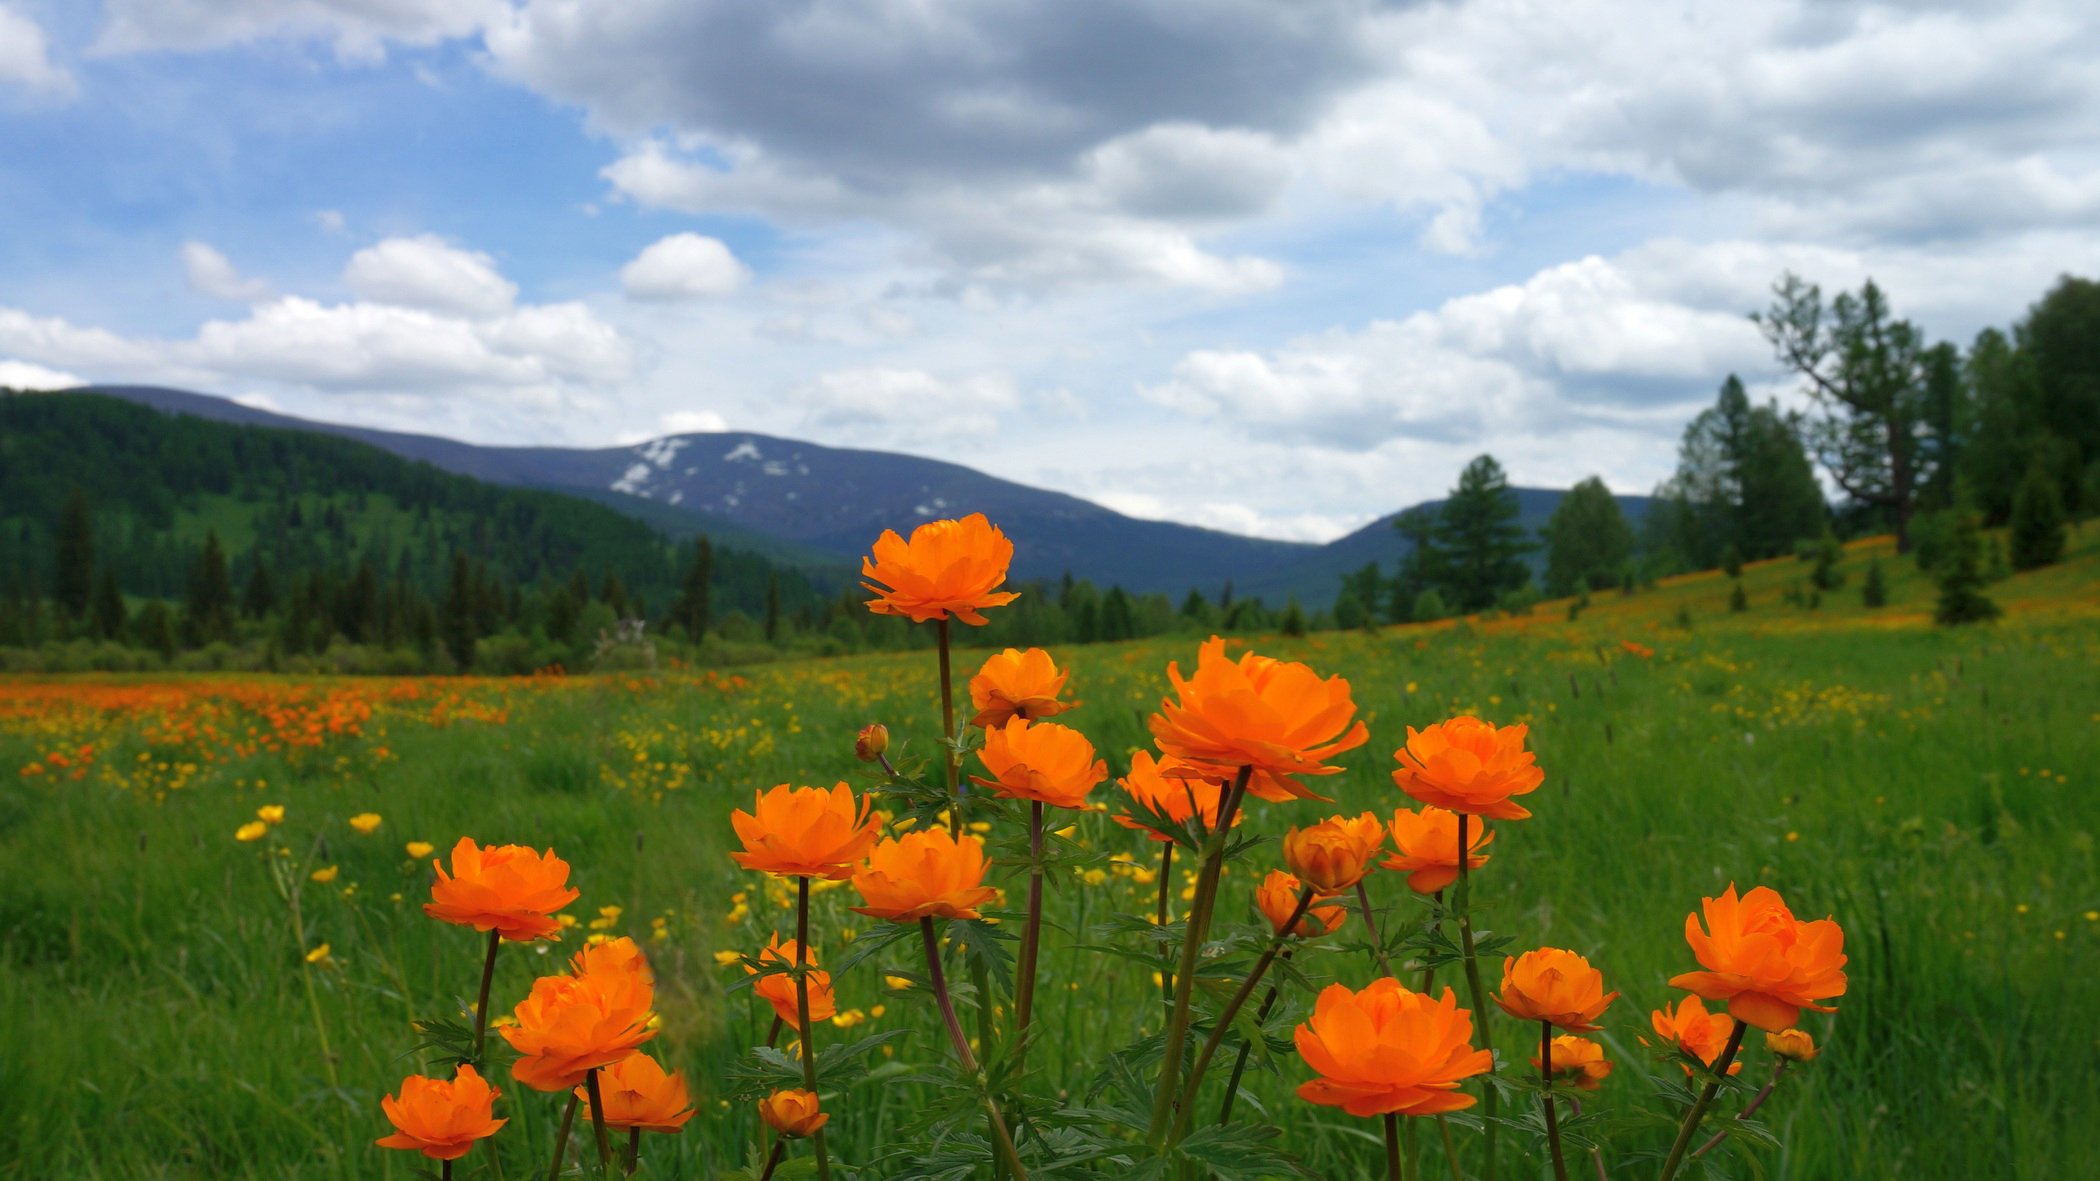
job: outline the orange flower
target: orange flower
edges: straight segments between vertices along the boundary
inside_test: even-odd
[[[772,1093],[757,1103],[764,1122],[784,1137],[797,1138],[811,1136],[828,1122],[829,1114],[821,1112],[818,1096],[810,1091],[798,1089],[783,1089]]]
[[[1543,771],[1535,765],[1535,755],[1523,749],[1529,728],[1521,724],[1500,728],[1470,716],[1460,716],[1419,731],[1409,726],[1407,744],[1394,754],[1402,766],[1392,775],[1399,788],[1420,802],[1471,815],[1513,820],[1529,818],[1530,813],[1511,798],[1534,791],[1543,781]]]
[[[845,879],[878,838],[878,824],[872,817],[870,802],[862,800],[857,809],[851,788],[842,781],[830,789],[781,785],[755,795],[754,812],[732,811],[731,822],[745,850],[729,854],[740,866],[780,875]]]
[[[1813,1002],[1846,993],[1842,929],[1830,918],[1803,923],[1795,918],[1776,891],[1760,885],[1739,898],[1732,883],[1721,897],[1702,899],[1706,930],[1701,929],[1698,915],[1687,916],[1686,939],[1703,970],[1672,977],[1670,986],[1687,989],[1709,1000],[1727,1000],[1729,1013],[1752,1026],[1774,1033],[1797,1025],[1801,1010],[1834,1011]]]
[[[380,1106],[397,1131],[376,1141],[379,1146],[415,1150],[434,1160],[454,1160],[466,1155],[474,1141],[493,1135],[508,1120],[492,1118],[492,1104],[501,1092],[486,1082],[471,1064],[461,1064],[451,1081],[411,1075],[402,1080],[399,1098],[387,1094]]]
[[[983,608],[1002,606],[1018,597],[1018,593],[994,591],[1006,578],[1013,551],[1012,542],[980,512],[958,520],[931,521],[914,529],[908,543],[894,531],[886,530],[874,544],[872,557],[862,559],[863,586],[878,596],[865,604],[876,614],[903,615],[918,623],[952,617],[976,627],[989,622],[980,613]]]
[[[792,975],[775,973],[763,976],[752,985],[754,993],[769,1003],[780,1020],[791,1029],[800,1030],[796,989]],[[828,972],[812,971],[807,976],[811,1021],[829,1021],[836,1013],[835,997]],[[794,967],[799,947],[793,938],[782,944],[776,931],[758,957],[761,964],[776,963],[785,967]],[[815,948],[808,951],[807,963],[813,967],[819,961]],[[746,967],[747,974],[756,974],[757,969]]]
[[[1166,842],[1172,839],[1164,830],[1181,826],[1193,815],[1199,815],[1205,828],[1215,822],[1223,785],[1216,778],[1200,779],[1174,774],[1189,766],[1172,759],[1155,760],[1151,752],[1140,750],[1132,756],[1130,773],[1117,781],[1149,817],[1149,821],[1121,812],[1113,818],[1124,827],[1147,832],[1152,841]],[[1235,815],[1235,825],[1242,815]]]
[[[1338,676],[1323,680],[1304,664],[1279,661],[1246,652],[1237,661],[1226,656],[1224,641],[1215,635],[1201,647],[1195,675],[1184,680],[1176,663],[1167,670],[1178,700],[1162,700],[1161,710],[1150,718],[1150,727],[1161,752],[1226,778],[1249,766],[1269,779],[1256,794],[1268,799],[1273,792],[1299,798],[1319,798],[1294,777],[1301,775],[1332,775],[1341,771],[1324,760],[1367,742],[1368,732],[1356,714],[1347,680]]]
[[[997,726],[1016,716],[1038,721],[1071,708],[1056,699],[1069,674],[1057,668],[1049,654],[1039,647],[1023,651],[1009,648],[989,658],[968,684],[973,706],[979,711],[969,724],[986,728]]]
[[[675,1134],[695,1115],[682,1072],[666,1073],[661,1065],[646,1054],[634,1053],[602,1071],[598,1082],[605,1107],[604,1122],[610,1128],[630,1128]],[[575,1090],[584,1120],[593,1116],[586,1087],[580,1087]]]
[[[1298,878],[1283,870],[1271,870],[1256,891],[1256,904],[1273,929],[1280,933],[1296,907],[1303,885]],[[1310,938],[1332,933],[1346,921],[1346,911],[1340,906],[1311,906],[1291,933],[1297,936]]]
[[[858,759],[864,762],[874,762],[884,754],[888,747],[888,730],[880,722],[863,727],[857,734],[855,744],[855,752]]]
[[[979,918],[977,908],[998,892],[982,884],[987,865],[981,840],[970,834],[957,838],[941,827],[908,833],[900,839],[880,841],[870,853],[865,863],[853,871],[852,881],[867,905],[850,908],[868,916],[899,921],[915,921],[923,917]]]
[[[1309,1021],[1297,1027],[1294,1036],[1299,1053],[1318,1076],[1298,1086],[1297,1094],[1311,1103],[1337,1107],[1359,1117],[1396,1113],[1421,1116],[1460,1110],[1473,1104],[1475,1098],[1456,1090],[1462,1080],[1492,1069],[1492,1054],[1471,1047],[1471,1012],[1458,1008],[1454,992],[1447,986],[1440,1000],[1407,990],[1391,977],[1383,977],[1357,993],[1338,983],[1321,991]]]
[[[1735,1027],[1735,1020],[1724,1014],[1710,1014],[1697,995],[1684,997],[1673,1012],[1666,1008],[1651,1012],[1651,1025],[1663,1039],[1711,1068],[1724,1049]],[[1740,1074],[1742,1063],[1738,1060],[1731,1062],[1728,1075]],[[1690,1067],[1684,1067],[1686,1074],[1690,1074]]]
[[[1584,957],[1565,949],[1541,948],[1505,960],[1501,995],[1494,997],[1497,1004],[1514,1017],[1525,1020],[1544,1021],[1575,1033],[1597,1030],[1596,1019],[1619,993],[1604,994],[1602,976]]]
[[[513,1076],[529,1087],[548,1092],[568,1089],[583,1081],[589,1070],[618,1062],[654,1036],[653,979],[638,948],[625,936],[587,948],[574,959],[575,974],[540,977],[514,1011],[515,1024],[503,1026],[500,1032],[521,1057],[513,1064]]]
[[[1615,1065],[1603,1056],[1603,1048],[1590,1039],[1571,1035],[1560,1035],[1551,1040],[1553,1074],[1557,1081],[1569,1082],[1584,1090],[1596,1091]],[[1541,1066],[1541,1059],[1535,1055],[1530,1061],[1534,1068]]]
[[[438,877],[431,887],[432,902],[423,907],[428,916],[481,931],[495,930],[505,939],[520,941],[557,937],[561,925],[551,916],[579,897],[579,890],[566,886],[570,867],[549,850],[543,855],[518,844],[480,848],[473,839],[462,837],[452,850],[450,874],[442,861],[434,863]]]
[[[1381,862],[1385,869],[1407,872],[1409,889],[1422,894],[1433,894],[1449,886],[1458,876],[1457,853],[1458,834],[1457,812],[1427,805],[1420,810],[1396,809],[1390,828],[1397,853]],[[1478,870],[1488,861],[1488,855],[1478,852],[1495,838],[1483,822],[1469,826],[1467,870]]]
[[[1312,885],[1321,896],[1332,895],[1354,888],[1374,867],[1374,860],[1384,840],[1384,829],[1375,814],[1367,811],[1354,818],[1334,816],[1303,830],[1293,827],[1282,840],[1285,865],[1302,881]]]
[[[1055,807],[1078,808],[1084,805],[1087,794],[1107,776],[1106,762],[1097,758],[1093,745],[1079,732],[1056,723],[1035,723],[1016,715],[1001,726],[986,728],[979,758],[995,778],[971,777],[972,782],[991,788],[998,797],[1035,801]]]
[[[1813,1060],[1818,1055],[1819,1050],[1813,1037],[1805,1030],[1796,1028],[1772,1033],[1766,1033],[1764,1039],[1767,1049],[1777,1056],[1791,1061],[1805,1063]]]

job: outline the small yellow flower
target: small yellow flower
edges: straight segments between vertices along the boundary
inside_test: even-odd
[[[331,949],[328,943],[324,942],[307,952],[304,958],[307,963],[317,965],[324,965],[331,962]]]
[[[264,805],[258,808],[256,814],[259,820],[269,825],[275,825],[281,823],[285,816],[285,806],[274,805]]]
[[[623,908],[616,905],[607,905],[599,908],[599,917],[591,920],[588,924],[588,928],[593,931],[604,931],[617,927]]]
[[[1785,840],[1789,842],[1798,842],[1800,835],[1797,831],[1790,831],[1785,834]]]
[[[413,859],[420,860],[429,856],[434,852],[434,845],[429,842],[421,841],[408,841],[405,846],[408,856]]]
[[[909,978],[893,975],[885,975],[885,984],[893,990],[909,990],[912,986],[912,982]]]
[[[353,829],[362,835],[370,835],[381,826],[382,818],[378,813],[366,812],[349,817],[348,823]]]
[[[268,824],[262,821],[251,821],[238,826],[234,835],[236,840],[242,842],[251,842],[261,839],[268,831]]]
[[[334,881],[339,873],[339,866],[331,865],[314,871],[310,875],[310,880],[319,883],[329,883]]]
[[[713,958],[717,964],[726,966],[737,963],[743,958],[737,950],[725,949],[715,952]]]

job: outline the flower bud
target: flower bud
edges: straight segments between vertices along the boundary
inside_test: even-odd
[[[818,1096],[810,1091],[798,1089],[777,1090],[758,1102],[760,1115],[766,1123],[781,1135],[793,1138],[807,1137],[824,1126],[830,1116],[820,1111]]]
[[[1795,1028],[1774,1033],[1770,1031],[1764,1035],[1767,1049],[1777,1056],[1794,1062],[1805,1063],[1813,1060],[1820,1051],[1813,1038],[1806,1030]]]
[[[868,725],[860,730],[855,741],[855,753],[862,762],[874,762],[886,752],[888,745],[888,735],[886,727],[879,723]]]

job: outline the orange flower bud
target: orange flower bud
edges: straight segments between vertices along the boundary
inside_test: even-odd
[[[474,1141],[493,1135],[508,1120],[492,1118],[492,1104],[501,1092],[486,1082],[471,1064],[461,1064],[451,1081],[411,1075],[403,1080],[398,1098],[389,1094],[381,1100],[382,1110],[397,1131],[376,1141],[379,1146],[415,1150],[434,1160],[455,1160],[467,1154]]]
[[[1697,915],[1687,916],[1685,932],[1688,944],[1704,970],[1681,974],[1668,983],[1710,1000],[1726,1000],[1730,1015],[1767,1032],[1779,1032],[1797,1025],[1801,1010],[1834,1011],[1813,1002],[1845,994],[1843,931],[1831,918],[1803,923],[1795,918],[1776,891],[1760,885],[1738,899],[1733,883],[1719,898],[1703,898],[1704,931]]]
[[[1291,828],[1283,839],[1284,864],[1303,882],[1312,885],[1320,895],[1334,895],[1353,888],[1375,867],[1373,861],[1383,843],[1384,831],[1375,814],[1367,811],[1354,818],[1334,816],[1303,830]]]
[[[1013,550],[1012,542],[980,512],[958,520],[938,520],[917,526],[908,543],[894,531],[885,530],[862,565],[863,586],[877,596],[866,604],[874,614],[901,615],[920,623],[950,617],[977,627],[987,623],[980,610],[1009,604],[1019,593],[993,590],[1005,581]]]
[[[754,993],[769,1003],[780,1020],[791,1029],[800,1030],[796,987],[792,975],[775,973],[763,976],[752,985]],[[836,1014],[835,998],[828,972],[812,971],[807,975],[807,988],[812,1021],[827,1021]],[[762,964],[778,964],[785,967],[795,966],[799,945],[793,938],[782,943],[776,931],[758,957]],[[812,947],[807,954],[807,964],[813,966],[819,961],[816,951]],[[756,974],[757,969],[746,967],[747,973]]]
[[[977,755],[994,779],[972,775],[971,781],[991,789],[998,797],[1037,801],[1055,807],[1078,808],[1084,805],[1087,794],[1107,776],[1106,762],[1095,757],[1095,749],[1082,733],[1056,723],[1032,723],[1023,716],[1014,716],[1001,726],[986,728],[984,746]]]
[[[758,1102],[761,1118],[781,1136],[800,1138],[812,1135],[828,1122],[829,1114],[821,1112],[818,1097],[815,1093],[800,1089],[777,1090]]]
[[[1056,699],[1067,678],[1067,673],[1057,668],[1047,651],[1036,647],[1023,651],[1009,648],[989,658],[969,683],[970,698],[977,712],[969,724],[987,728],[997,726],[1016,716],[1038,721],[1065,711],[1071,707]]]
[[[462,837],[452,851],[450,873],[442,862],[434,863],[438,878],[431,887],[432,902],[423,906],[426,914],[439,920],[485,931],[496,930],[504,939],[519,941],[556,937],[561,925],[551,916],[579,897],[579,891],[567,885],[570,866],[548,850],[544,855],[518,844],[480,848],[473,839]]]
[[[1296,907],[1303,885],[1298,878],[1283,870],[1271,870],[1257,888],[1255,897],[1257,906],[1274,930],[1280,933]],[[1346,911],[1340,906],[1313,906],[1307,910],[1291,933],[1296,936],[1310,938],[1332,933],[1346,921]]]
[[[682,1072],[666,1073],[661,1065],[648,1055],[637,1052],[600,1071],[599,1087],[605,1106],[604,1124],[612,1128],[628,1128],[667,1133],[677,1133],[695,1114]],[[580,1117],[586,1120],[593,1118],[587,1087],[578,1087],[574,1092],[580,1104]]]
[[[1667,1008],[1651,1012],[1651,1026],[1667,1042],[1711,1068],[1724,1050],[1735,1028],[1735,1021],[1725,1014],[1710,1014],[1698,996],[1687,996],[1681,1000],[1674,1012]],[[1730,1063],[1729,1075],[1739,1074],[1743,1064],[1737,1060]],[[1685,1067],[1685,1074],[1690,1075],[1690,1067]]]
[[[631,940],[623,937],[585,948],[573,961],[574,974],[540,977],[514,1011],[515,1023],[501,1027],[500,1033],[521,1056],[511,1068],[517,1081],[541,1091],[563,1091],[583,1081],[588,1071],[620,1061],[654,1036],[653,979],[645,959]]]
[[[1560,1035],[1551,1039],[1553,1077],[1558,1081],[1571,1083],[1584,1090],[1596,1091],[1615,1065],[1605,1058],[1602,1047],[1589,1039],[1572,1035]],[[1541,1067],[1541,1059],[1535,1055],[1530,1061],[1534,1068]]]
[[[1602,974],[1583,957],[1565,949],[1541,948],[1505,960],[1501,994],[1494,998],[1497,1004],[1516,1019],[1548,1022],[1559,1028],[1577,1032],[1589,1032],[1598,1028],[1594,1021],[1619,994],[1603,992]]]
[[[1768,1050],[1779,1057],[1796,1062],[1804,1063],[1814,1060],[1820,1051],[1814,1039],[1808,1032],[1798,1028],[1764,1034],[1765,1044]]]
[[[1184,680],[1176,663],[1167,670],[1177,698],[1163,701],[1149,724],[1162,754],[1215,771],[1218,778],[1230,778],[1245,766],[1254,768],[1263,786],[1249,790],[1260,797],[1318,798],[1295,777],[1333,775],[1343,770],[1325,760],[1367,742],[1369,732],[1355,714],[1348,681],[1340,676],[1323,679],[1305,665],[1244,653],[1236,660],[1226,656],[1224,641],[1215,635],[1200,648],[1196,674]]]
[[[862,728],[857,734],[855,744],[855,752],[858,759],[864,762],[874,762],[884,754],[888,747],[888,732],[885,725],[875,723]]]
[[[841,880],[851,875],[853,863],[859,861],[878,839],[878,826],[871,816],[871,804],[864,799],[857,807],[851,789],[842,781],[830,789],[781,785],[755,795],[754,812],[734,811],[730,820],[745,849],[729,854],[740,866],[781,876],[802,876]]]
[[[1530,817],[1530,813],[1511,798],[1534,791],[1543,781],[1543,771],[1535,765],[1535,755],[1523,749],[1529,728],[1521,724],[1500,728],[1470,716],[1460,716],[1418,731],[1409,726],[1407,744],[1394,753],[1401,766],[1392,776],[1402,791],[1423,803],[1471,815],[1514,820]]]
[[[916,921],[922,917],[979,918],[978,907],[996,895],[996,889],[982,885],[987,863],[981,839],[967,834],[957,839],[944,828],[932,828],[877,843],[864,864],[853,871],[851,881],[866,905],[850,908],[861,914],[897,921]]]
[[[1153,841],[1164,842],[1173,839],[1163,830],[1186,823],[1192,815],[1200,815],[1204,827],[1214,824],[1224,785],[1214,777],[1197,778],[1175,773],[1188,770],[1190,765],[1171,759],[1155,760],[1151,752],[1139,750],[1132,756],[1130,773],[1118,781],[1144,815],[1120,813],[1113,818],[1122,826],[1146,832]],[[1234,816],[1235,826],[1245,816],[1243,812]]]
[[[1492,1069],[1492,1054],[1471,1046],[1471,1012],[1458,1008],[1454,992],[1447,987],[1439,1000],[1406,989],[1391,977],[1383,977],[1357,993],[1337,983],[1319,993],[1311,1018],[1295,1030],[1296,1049],[1318,1077],[1299,1085],[1297,1095],[1312,1103],[1340,1108],[1359,1118],[1394,1113],[1421,1116],[1457,1111],[1472,1105],[1476,1100],[1457,1089],[1462,1080]]]
[[[1433,894],[1449,886],[1457,877],[1458,813],[1427,805],[1420,810],[1397,809],[1390,828],[1397,853],[1382,861],[1383,868],[1407,873],[1409,889],[1422,894]],[[1488,855],[1478,852],[1495,838],[1484,821],[1469,824],[1467,870],[1478,870],[1488,861]]]

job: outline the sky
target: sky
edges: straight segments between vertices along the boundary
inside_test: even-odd
[[[1750,318],[1788,270],[1836,291],[1875,279],[1901,314],[1956,344],[2017,319],[2059,274],[2100,272],[2100,11],[2088,2],[1503,0],[1402,4],[1322,0],[0,0],[0,386],[168,383],[303,416],[492,442],[608,446],[675,432],[733,429],[939,457],[1130,512],[1271,537],[1322,541],[1448,489],[1468,459],[1491,452],[1519,485],[1562,486],[1595,474],[1618,492],[1646,492],[1672,471],[1681,429],[1732,371],[1760,395],[1802,404]]]

